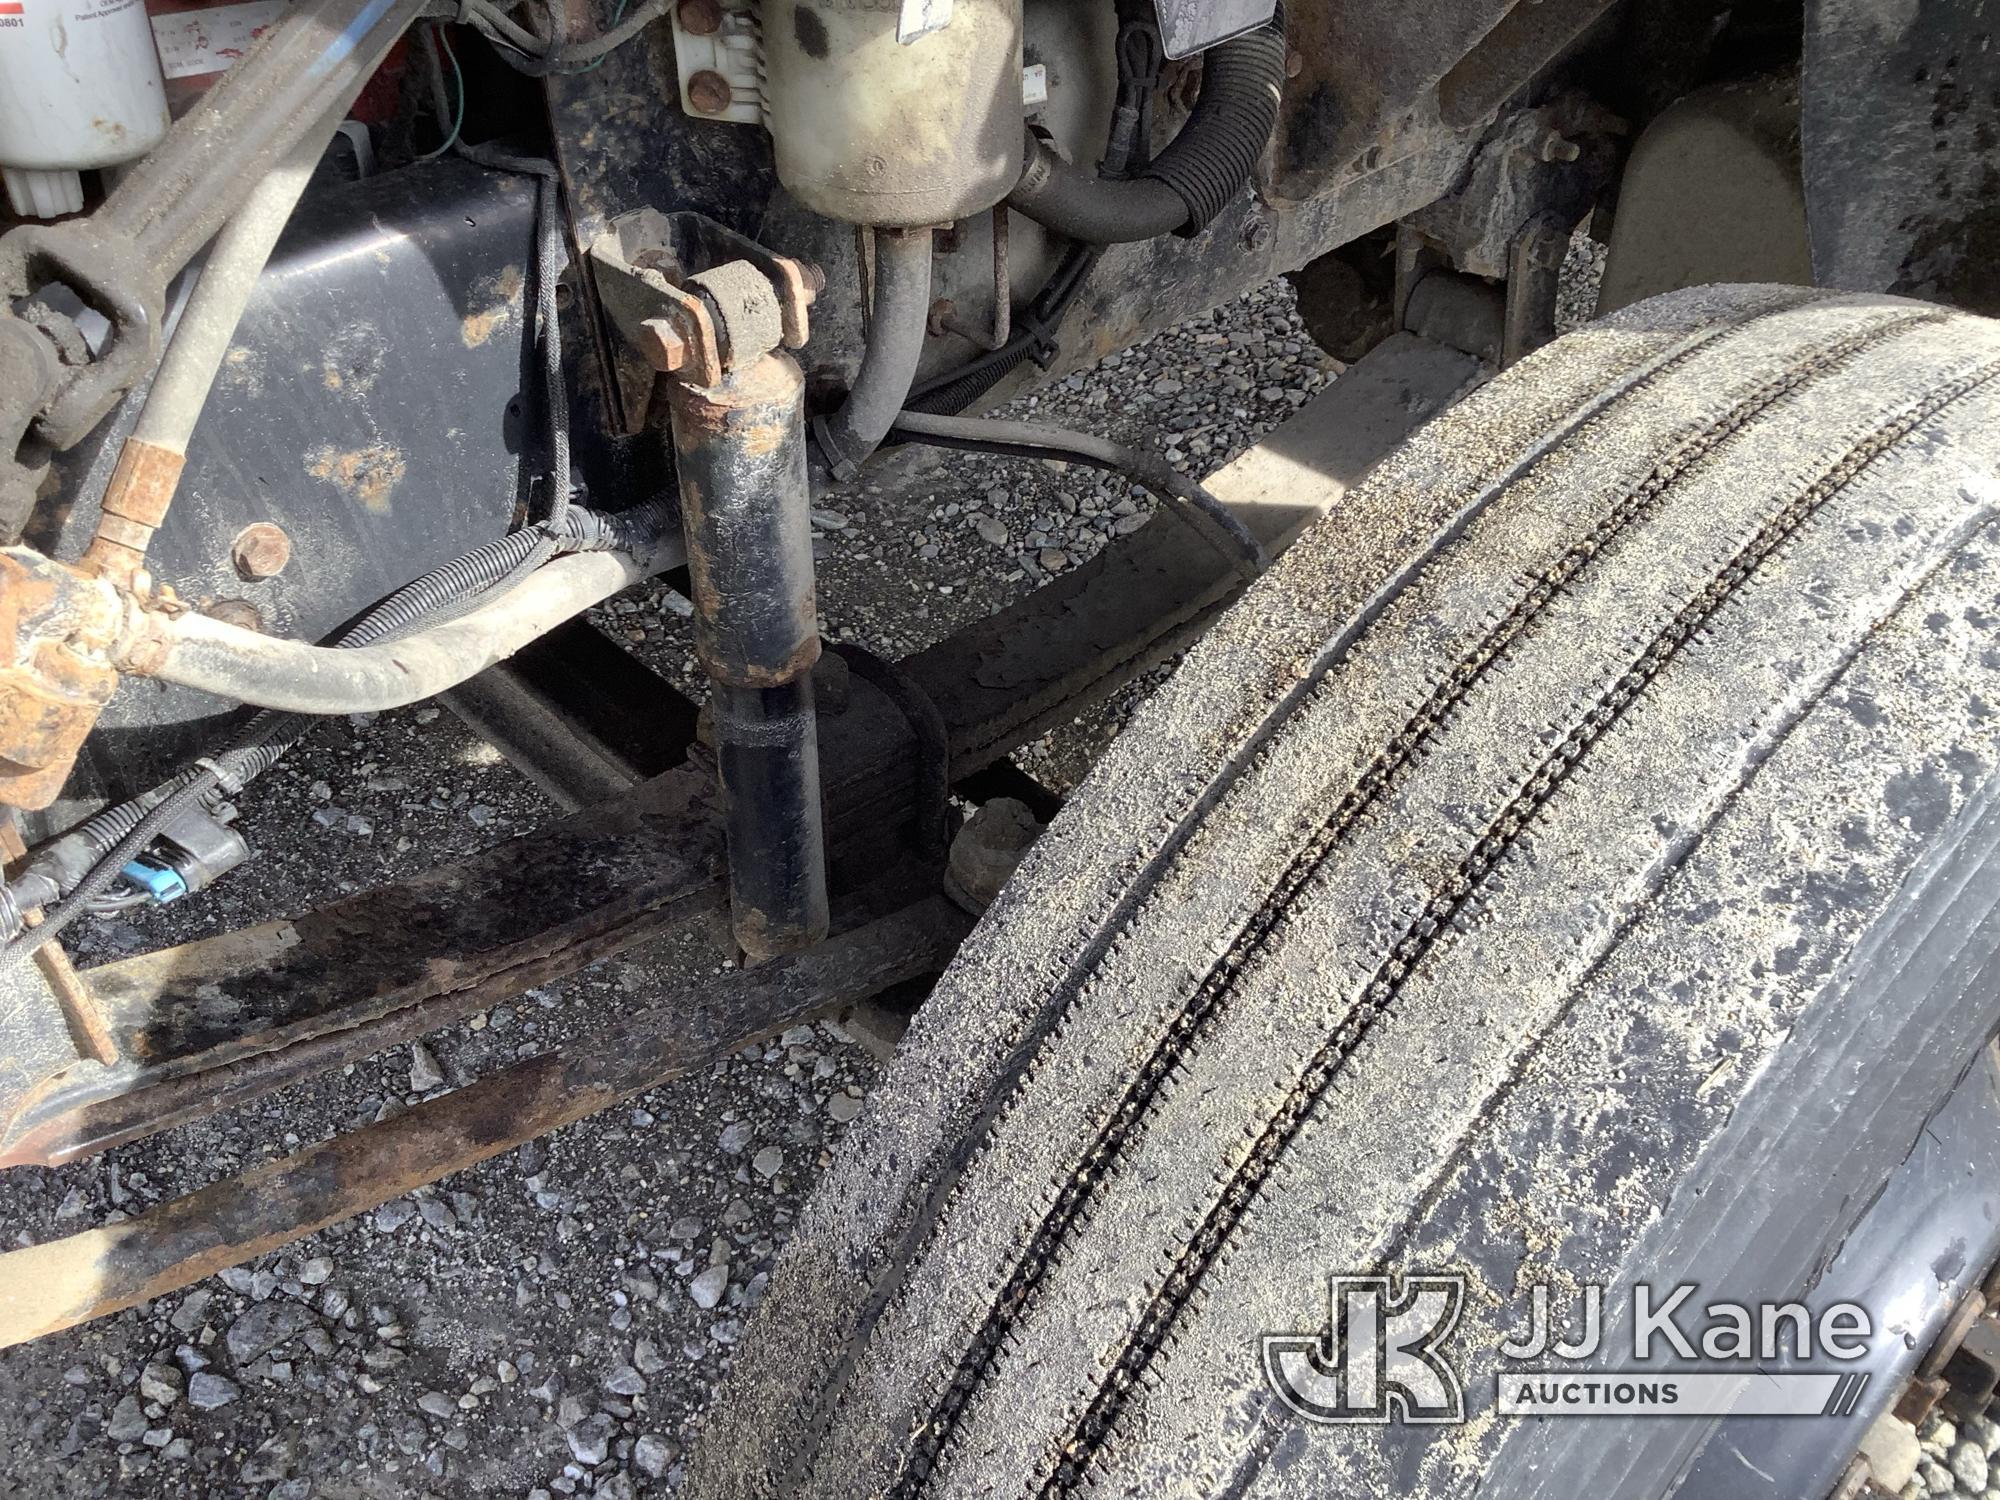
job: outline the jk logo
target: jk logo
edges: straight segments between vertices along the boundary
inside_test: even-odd
[[[1457,1374],[1439,1352],[1457,1324],[1465,1296],[1462,1276],[1411,1275],[1396,1283],[1386,1276],[1329,1276],[1326,1327],[1314,1334],[1265,1334],[1259,1342],[1266,1379],[1285,1406],[1305,1420],[1322,1423],[1455,1423],[1464,1421],[1463,1393]]]

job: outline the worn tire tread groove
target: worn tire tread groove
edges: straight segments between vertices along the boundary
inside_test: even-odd
[[[1149,1363],[1222,1248],[1236,1232],[1259,1192],[1349,1054],[1393,1002],[1406,975],[1420,962],[1429,944],[1407,929],[1352,1009],[1317,1052],[1160,1286],[1068,1440],[1057,1445],[1064,1456],[1039,1493],[1046,1500],[1074,1493],[1085,1469],[1109,1437],[1134,1378]],[[1424,910],[1433,921],[1452,921],[1544,803],[1688,641],[1698,624],[1713,615],[1801,524],[1889,449],[1957,400],[2000,377],[2000,362],[1992,362],[1954,379],[1850,450],[1781,508],[1671,623],[1564,739],[1563,744],[1481,837]]]
[[[1261,719],[1181,810],[1124,895],[1106,910],[1054,988],[1049,1006],[1008,1055],[981,1110],[893,1246],[877,1252],[867,1269],[869,1290],[857,1312],[853,1338],[809,1395],[810,1409],[795,1415],[798,1438],[779,1471],[766,1476],[775,1494],[796,1494],[817,1462],[820,1447],[870,1333],[896,1295],[896,1276],[916,1260],[946,1217],[964,1170],[978,1153],[979,1145],[1031,1075],[1034,1059],[1129,924],[1145,895],[1175,860],[1204,817],[1242,776],[1305,698],[1413,580],[1457,542],[1489,504],[1623,400],[1677,370],[1717,344],[1748,333],[1765,320],[1794,310],[1812,300],[1812,294],[1789,289],[1732,313],[1727,320],[1690,331],[1618,375],[1486,481],[1418,553],[1402,562],[1323,648],[1304,678],[1268,707]],[[910,1439],[914,1448],[929,1431],[922,1417],[913,1413]]]
[[[1522,591],[1509,609],[1494,611],[1485,634],[1412,710],[1403,728],[1360,774],[1312,832],[1242,929],[1202,978],[1068,1178],[1053,1186],[1049,1207],[926,1423],[890,1500],[917,1500],[948,1445],[957,1421],[978,1389],[1008,1328],[1083,1221],[1077,1216],[1115,1175],[1155,1096],[1225,1013],[1236,985],[1282,925],[1286,911],[1347,833],[1413,760],[1421,759],[1471,690],[1588,563],[1652,509],[1678,478],[1779,402],[1874,347],[1944,318],[1938,312],[1916,312],[1853,330],[1748,391],[1729,410],[1668,437],[1666,454],[1587,533],[1547,567],[1521,576]],[[1453,918],[1420,916],[1420,935],[1429,937]],[[1404,967],[1392,959],[1385,977],[1399,981]],[[1311,685],[1313,694],[1327,690],[1324,670]],[[1598,410],[1590,421],[1603,421],[1610,411]],[[1655,380],[1672,365],[1650,372]]]

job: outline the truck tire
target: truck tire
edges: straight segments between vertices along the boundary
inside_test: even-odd
[[[1603,1285],[1608,1322],[1634,1285],[1700,1281],[1704,1300],[1799,1295],[1916,1139],[1926,1115],[2000,1023],[2000,777],[2000,324],[1900,300],[1769,287],[1698,288],[1645,302],[1556,342],[1430,424],[1259,580],[1135,717],[964,945],[803,1213],[688,1468],[702,1500],[1112,1496],[1661,1495],[1710,1428],[1700,1421],[1520,1422],[1493,1415],[1498,1342],[1525,1327],[1528,1287]],[[1287,1411],[1260,1370],[1260,1337],[1323,1326],[1329,1273],[1465,1276],[1455,1350],[1468,1422],[1327,1427]]]

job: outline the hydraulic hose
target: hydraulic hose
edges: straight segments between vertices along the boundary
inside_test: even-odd
[[[89,223],[98,236],[127,244],[139,263],[164,284],[234,214],[250,189],[322,119],[340,115],[408,27],[424,12],[431,0],[301,0],[251,46],[196,107],[175,123],[164,140],[127,172]]]
[[[123,584],[144,566],[147,543],[163,521],[176,489],[190,439],[230,343],[267,262],[345,109],[318,121],[250,192],[241,206],[218,233],[168,345],[103,498],[100,522],[83,558],[84,566]]]
[[[849,480],[887,434],[910,394],[923,348],[930,303],[932,234],[929,230],[875,232],[875,281],[868,341],[855,382],[839,410],[813,421],[813,432],[823,463],[837,480]]]
[[[395,641],[357,647],[326,647],[271,637],[198,614],[181,615],[167,626],[167,653],[153,676],[262,707],[295,713],[326,714],[377,712],[420,701],[457,685],[507,657],[585,609],[680,561],[674,549],[658,549],[644,560],[622,552],[578,553],[551,561],[489,601],[454,620],[420,629]]]
[[[1282,5],[1269,24],[1217,46],[1205,53],[1201,95],[1180,131],[1140,177],[1125,181],[1109,180],[1064,160],[1031,129],[1026,136],[1023,174],[1007,201],[1011,207],[1059,234],[1093,244],[1136,242],[1173,232],[1191,235],[1207,225],[1243,186],[1272,135],[1285,76],[1286,46]]]
[[[276,764],[306,731],[310,722],[299,714],[267,710],[254,715],[227,747],[128,802],[104,809],[62,837],[37,849],[27,869],[0,903],[0,934],[12,928],[18,935],[0,950],[0,972],[22,961],[88,912],[161,830],[198,803],[224,794],[231,796]],[[681,553],[669,533],[675,514],[665,503],[654,503],[611,516],[566,504],[559,520],[499,537],[415,580],[380,601],[336,637],[331,653],[374,646],[429,623],[451,618],[504,585],[556,535],[561,549],[585,553],[616,551],[645,559],[648,573],[675,565]],[[44,922],[21,932],[21,906],[44,905]]]
[[[244,310],[273,249],[345,111],[321,120],[257,183],[218,234],[159,367],[129,440],[167,449],[183,455]]]

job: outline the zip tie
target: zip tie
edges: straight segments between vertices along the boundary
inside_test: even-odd
[[[222,789],[231,797],[240,795],[246,784],[242,778],[224,767],[220,761],[211,757],[199,757],[192,763],[195,767],[206,770],[214,775]]]

